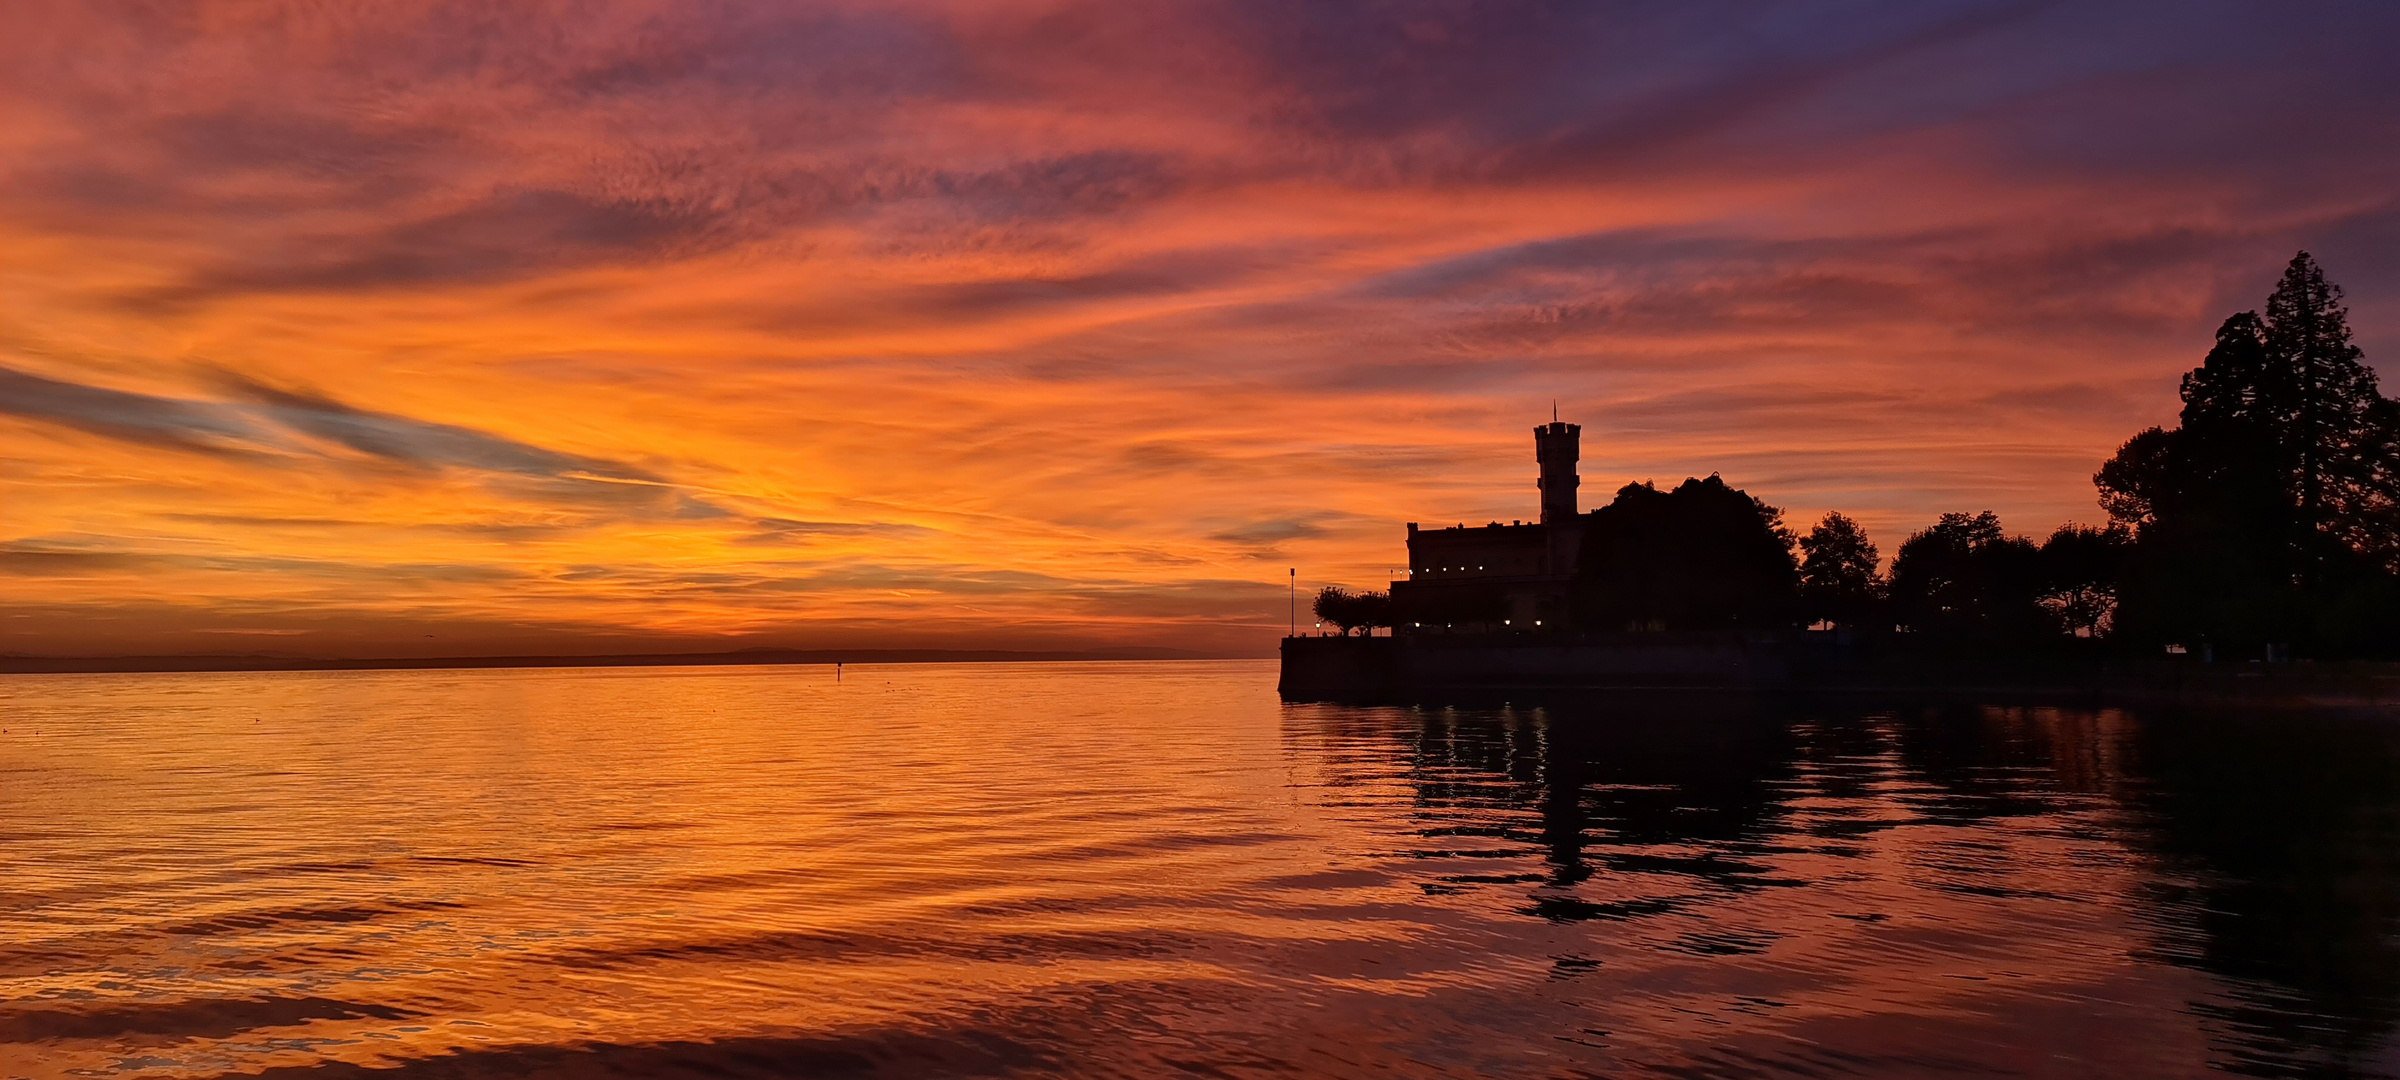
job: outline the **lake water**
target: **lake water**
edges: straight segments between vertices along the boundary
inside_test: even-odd
[[[389,1077],[1144,1076],[1981,1076],[2400,1075],[2400,725],[2372,720],[2016,708],[1749,708],[1705,697],[1479,711],[1280,704],[1271,662],[910,666],[750,668],[15,676],[0,687],[0,1077],[151,1076]]]

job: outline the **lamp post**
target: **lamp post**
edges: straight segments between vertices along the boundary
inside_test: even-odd
[[[1287,636],[1296,636],[1296,567],[1289,569],[1289,583],[1287,587],[1287,597],[1288,617]]]

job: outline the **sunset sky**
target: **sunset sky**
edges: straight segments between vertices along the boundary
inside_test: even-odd
[[[0,651],[45,654],[268,652],[331,656],[792,646],[1159,647],[1261,653],[1284,628],[1286,579],[1379,588],[1401,562],[1403,526],[1534,517],[1531,427],[1551,414],[1583,424],[1586,509],[1626,481],[1719,473],[1806,524],[1833,508],[1860,518],[1886,552],[1942,511],[1994,509],[2020,533],[2099,518],[2088,475],[2128,434],[2175,416],[2175,384],[2228,312],[2258,306],[2296,248],[2345,288],[2366,358],[2391,377],[2400,335],[2400,4],[2361,3],[769,4],[677,3],[111,4],[40,0],[8,8],[0,65]]]

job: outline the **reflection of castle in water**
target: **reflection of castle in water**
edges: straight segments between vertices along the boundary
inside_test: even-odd
[[[1408,522],[1409,577],[1391,585],[1392,597],[1404,623],[1488,622],[1517,627],[1562,626],[1587,517],[1578,511],[1580,425],[1554,421],[1534,429],[1541,511],[1538,521],[1426,529]]]

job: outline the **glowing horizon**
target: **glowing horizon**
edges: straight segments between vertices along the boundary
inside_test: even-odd
[[[2400,92],[2378,72],[2400,21],[2388,7],[1879,5],[1832,15],[1750,4],[1643,12],[1425,7],[1344,17],[1265,6],[817,5],[801,11],[635,3],[270,10],[202,5],[174,15],[65,4],[27,17],[0,79],[0,456],[6,459],[4,651],[49,654],[276,651],[324,656],[780,646],[1045,648],[1132,644],[1257,653],[1284,627],[1285,580],[1379,588],[1402,561],[1402,525],[1533,518],[1531,429],[1551,411],[1583,426],[1583,508],[1626,482],[1719,473],[1806,525],[1830,509],[1858,517],[1885,551],[1944,511],[1995,509],[2017,533],[2101,518],[2087,477],[2124,437],[2175,415],[2175,386],[2225,314],[2257,305],[2294,249],[2309,248],[2344,288],[2371,365],[2400,348]]]

